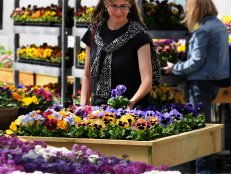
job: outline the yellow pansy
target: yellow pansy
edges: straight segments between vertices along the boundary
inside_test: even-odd
[[[38,103],[39,105],[38,98],[36,96],[32,96],[32,99],[33,103],[37,105]]]
[[[116,121],[116,124],[121,127],[126,128],[130,127],[130,125],[127,119],[120,119]]]
[[[50,120],[56,118],[52,115],[49,115],[46,117]]]
[[[16,122],[12,122],[10,126],[10,128],[12,131],[16,131],[17,130],[17,126]]]
[[[7,135],[10,135],[14,133],[12,130],[8,129],[5,131]]]
[[[74,121],[75,123],[82,120],[80,117],[75,115],[74,117]]]
[[[22,98],[23,105],[28,106],[32,103],[32,98],[31,97],[27,97],[23,99]]]
[[[63,118],[65,118],[67,113],[69,113],[63,110],[62,110],[58,112]]]
[[[125,119],[127,120],[130,125],[130,126],[134,124],[135,122],[135,121],[134,117],[130,114],[126,114],[121,117],[122,120]]]
[[[221,21],[225,24],[229,24],[231,21],[231,17],[229,16],[223,16],[221,19]]]

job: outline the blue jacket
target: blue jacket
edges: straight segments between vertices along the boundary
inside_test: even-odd
[[[192,33],[192,36],[189,41],[188,54],[186,62],[180,62],[174,65],[173,69],[173,73],[177,75],[186,75],[188,80],[218,80],[230,77],[229,76],[229,53],[228,36],[228,32],[225,26],[217,17],[213,16],[206,16],[199,28]]]

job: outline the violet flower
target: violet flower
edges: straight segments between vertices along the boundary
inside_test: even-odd
[[[182,120],[183,117],[182,114],[180,114],[176,109],[172,109],[174,110],[170,111],[169,115],[173,118],[171,119]]]
[[[159,117],[159,121],[160,125],[164,126],[165,127],[172,123],[172,119],[170,114],[168,113],[164,113],[164,115],[163,113],[161,117]]]

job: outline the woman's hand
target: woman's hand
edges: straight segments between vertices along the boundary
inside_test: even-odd
[[[135,104],[135,102],[130,100],[130,101],[127,107],[128,110],[132,110]]]
[[[167,62],[167,66],[166,67],[162,67],[161,70],[162,70],[167,74],[171,74],[173,69],[174,64],[169,62]]]

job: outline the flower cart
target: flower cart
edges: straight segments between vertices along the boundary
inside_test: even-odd
[[[144,141],[122,140],[101,139],[79,138],[48,137],[22,136],[18,137],[22,140],[41,141],[45,142],[49,145],[56,147],[65,147],[69,149],[75,144],[80,144],[85,145],[89,148],[96,150],[105,155],[109,156],[113,155],[120,158],[124,155],[128,155],[129,160],[145,162],[149,164],[157,166],[165,164],[171,167],[180,164],[193,160],[197,158],[216,153],[221,151],[221,130],[223,126],[222,124],[207,124],[206,127],[199,129],[179,134],[150,141]]]
[[[129,160],[145,162],[149,164],[157,166],[164,165],[173,166],[221,151],[221,132],[222,124],[205,124],[205,120],[204,116],[201,112],[202,105],[200,104],[193,106],[191,103],[174,105],[173,103],[159,108],[150,107],[145,110],[140,110],[136,108],[132,110],[126,110],[129,100],[125,97],[121,95],[126,91],[126,87],[122,85],[118,85],[111,93],[112,97],[108,100],[107,105],[97,106],[80,106],[72,105],[67,108],[57,105],[51,107],[44,111],[33,111],[27,114],[19,116],[15,121],[10,124],[10,129],[6,130],[6,135],[15,134],[23,140],[40,141],[44,141],[49,145],[56,147],[65,147],[69,149],[75,144],[85,145],[90,148],[108,156],[115,156],[121,158],[126,156]]]

